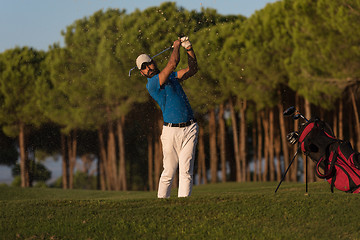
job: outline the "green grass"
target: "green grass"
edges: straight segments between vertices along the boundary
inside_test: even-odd
[[[113,192],[32,188],[28,189],[5,187],[0,187],[0,239],[7,239],[360,239],[360,225],[359,221],[360,195],[348,194],[337,191],[331,193],[327,182],[309,184],[309,194],[305,196],[305,184],[283,183],[277,193],[273,193],[278,183],[234,183],[203,185],[194,187],[193,194],[190,198],[177,198],[175,189],[170,199],[156,199],[156,192]]]

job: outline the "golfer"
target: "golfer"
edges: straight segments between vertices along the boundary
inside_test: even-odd
[[[147,77],[148,81],[146,87],[150,95],[159,105],[162,111],[164,123],[161,138],[163,150],[163,171],[160,178],[158,190],[158,198],[170,198],[171,185],[178,167],[179,167],[179,182],[178,197],[187,197],[191,195],[193,180],[193,170],[195,157],[195,153],[198,137],[198,126],[195,119],[187,97],[180,83],[192,76],[197,72],[197,60],[191,44],[187,36],[173,42],[173,51],[165,68],[161,72],[158,68],[154,60],[146,54],[141,54],[136,60],[136,64],[142,75]],[[180,60],[180,46],[185,47],[188,58],[188,64],[187,68],[174,72]]]

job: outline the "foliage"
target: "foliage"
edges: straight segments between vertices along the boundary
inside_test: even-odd
[[[12,187],[20,187],[21,185],[21,178],[18,174],[18,176],[15,176],[11,184]]]
[[[220,74],[226,66],[223,66],[221,56],[226,39],[232,35],[234,29],[238,27],[243,18],[239,16],[239,18],[234,18],[232,22],[222,23],[216,26],[209,28],[204,28],[198,31],[191,39],[195,52],[197,56],[199,71],[196,75],[189,80],[185,82],[186,91],[192,103],[192,106],[197,113],[204,114],[208,112],[215,105],[224,101],[229,97],[229,93],[232,86],[227,85],[226,78],[227,74]],[[183,56],[182,58],[187,60],[187,57]]]
[[[39,188],[47,188],[48,187],[46,183],[43,181],[39,181],[35,183],[34,187]]]
[[[240,96],[249,100],[253,100],[256,104],[258,109],[275,106],[279,99],[276,91],[287,82],[287,75],[284,64],[291,55],[292,45],[292,37],[286,28],[286,20],[285,16],[288,10],[283,9],[282,2],[277,2],[273,4],[269,4],[264,8],[256,12],[248,19],[244,23],[241,29],[237,30],[232,38],[226,53],[235,64],[231,65],[232,76],[242,80],[243,90]]]
[[[57,125],[51,122],[43,123],[42,126],[32,131],[31,132],[28,137],[28,141],[31,143],[31,147],[34,152],[36,160],[40,161],[44,161],[48,156],[53,156],[57,155],[60,151],[61,146],[60,139],[60,129],[59,125]]]
[[[51,172],[41,163],[39,163],[34,161],[30,161],[30,167],[29,165],[30,173],[29,171],[31,181],[41,181],[45,182],[51,178]],[[16,164],[12,170],[12,173],[13,177],[16,177],[20,175],[20,165],[18,164]]]
[[[89,175],[83,172],[79,171],[77,171],[74,175],[74,180],[73,189],[81,189],[94,190],[98,189],[98,185],[96,176]],[[62,177],[59,177],[51,186],[51,187],[60,188],[62,188]]]
[[[0,132],[0,165],[2,165],[11,166],[15,164],[18,159],[18,152],[16,148],[16,145],[13,139],[6,136],[5,135],[3,132]]]
[[[87,189],[92,190],[90,189],[96,190],[98,186],[97,185],[97,180],[96,176],[92,176],[87,174],[83,172],[77,171],[75,175],[74,176],[74,188],[79,189]]]
[[[17,136],[20,133],[18,127],[20,123],[38,126],[43,121],[41,111],[36,105],[37,98],[34,94],[35,84],[36,79],[41,75],[41,63],[44,58],[44,54],[45,53],[26,47],[7,50],[0,55],[0,65],[2,65],[0,73],[0,123],[3,124],[3,130],[6,135],[13,137]]]
[[[327,108],[331,108],[336,99],[340,96],[343,89],[350,84],[359,76],[358,70],[359,58],[358,33],[353,31],[356,24],[360,21],[359,11],[359,1],[327,1],[323,0],[315,1],[307,0],[305,1],[292,1],[294,14],[291,16],[293,25],[290,27],[295,45],[291,59],[288,64],[290,81],[288,85],[298,92],[314,104]]]

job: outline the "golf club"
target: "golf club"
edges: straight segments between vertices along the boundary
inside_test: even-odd
[[[291,106],[283,112],[283,116],[290,116],[295,120],[299,119],[300,117],[304,119],[307,123],[309,121],[293,106]],[[284,180],[288,171],[289,170],[297,155],[297,154],[301,152],[301,146],[299,146],[292,159],[288,167],[283,175],[281,180],[278,185],[275,191],[275,193],[277,192],[281,184]],[[287,135],[287,140],[293,145],[298,142],[299,134],[298,132],[292,132]],[[306,186],[306,195],[308,192],[307,171],[307,155],[306,157],[305,164],[306,168],[305,172]]]
[[[297,109],[293,106],[290,107],[283,112],[283,116],[290,116],[294,114],[296,110]]]
[[[174,47],[172,46],[171,46],[167,48],[158,53],[151,57],[151,59],[152,59],[169,50]],[[132,71],[136,68],[138,67],[137,66],[133,67],[131,70],[130,68],[129,74],[129,78],[131,75],[131,71]]]
[[[300,118],[301,117],[303,119],[307,122],[308,122],[308,119],[307,119],[293,106],[291,107],[290,107],[283,112],[283,116],[292,116],[293,119],[296,120]]]

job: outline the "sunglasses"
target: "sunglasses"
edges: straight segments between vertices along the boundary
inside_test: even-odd
[[[142,63],[141,68],[141,70],[145,70],[147,66],[151,65],[153,62],[154,61],[149,61],[151,62],[146,62]]]

